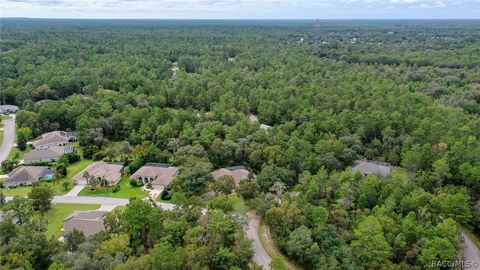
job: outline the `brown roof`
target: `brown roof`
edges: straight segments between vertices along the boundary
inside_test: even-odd
[[[60,145],[68,143],[71,138],[75,136],[74,133],[71,133],[63,131],[54,131],[42,134],[39,138],[33,141],[32,144],[35,148],[42,148],[51,146],[56,145]]]
[[[238,185],[242,180],[247,179],[249,175],[249,171],[245,169],[243,166],[224,168],[218,169],[212,172],[213,179],[217,179],[223,176],[228,175],[232,176],[234,180],[236,185]]]
[[[157,163],[147,163],[138,170],[133,174],[132,173],[131,178],[136,179],[142,179],[146,178],[152,181],[152,185],[168,186],[172,181],[178,173],[179,169],[178,167],[170,166],[169,164]]]
[[[106,213],[105,211],[75,211],[64,219],[64,229],[66,234],[76,229],[83,232],[84,236],[90,236],[99,232],[105,229],[103,219]]]
[[[122,173],[123,168],[123,164],[113,163],[108,163],[103,161],[99,161],[91,164],[79,173],[72,178],[76,184],[86,184],[87,180],[84,177],[84,172],[86,171],[92,176],[96,178],[105,179],[109,181],[110,185],[115,185],[120,181]]]

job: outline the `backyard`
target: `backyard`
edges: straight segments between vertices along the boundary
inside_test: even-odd
[[[99,188],[95,191],[91,191],[89,187],[85,187],[77,196],[86,196],[105,197],[109,197],[124,198],[129,199],[132,197],[143,198],[149,195],[139,187],[135,187],[130,185],[130,178],[127,176],[123,176],[119,183],[117,184],[121,189],[117,192],[113,192],[113,187],[110,187],[105,190],[103,188]]]
[[[7,160],[21,160],[24,158],[25,152],[26,154],[29,150],[30,152],[29,146],[25,151],[21,151],[18,147],[13,147],[9,154],[7,158]]]
[[[72,180],[71,182],[72,177],[81,171],[93,161],[91,160],[84,159],[69,166],[67,170],[67,176],[59,181],[55,181],[49,182],[44,181],[43,183],[49,186],[53,189],[55,195],[62,195],[67,193],[72,187]],[[0,192],[7,196],[24,195],[28,195],[31,189],[31,186],[23,186],[25,187],[7,188],[0,188]],[[63,184],[66,180],[69,185],[66,190]]]
[[[101,205],[91,204],[56,204],[45,214],[45,218],[46,218],[48,222],[47,229],[46,233],[48,237],[53,236],[58,239],[62,234],[61,230],[63,226],[63,220],[74,211],[78,211],[93,210],[98,209]]]

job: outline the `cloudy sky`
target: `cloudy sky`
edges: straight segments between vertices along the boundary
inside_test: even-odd
[[[164,19],[409,19],[413,18],[424,19],[438,19],[442,18],[457,19],[480,19],[480,0],[0,0],[0,17],[29,17],[52,18],[141,18]]]

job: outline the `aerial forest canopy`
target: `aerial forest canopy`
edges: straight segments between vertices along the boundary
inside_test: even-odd
[[[211,180],[207,175],[212,169],[242,165],[256,174],[256,183],[244,183],[237,192],[263,216],[280,251],[307,269],[432,269],[431,260],[455,260],[461,245],[459,225],[480,234],[480,27],[479,21],[210,21],[56,20],[2,19],[0,47],[0,102],[19,106],[16,125],[36,136],[52,130],[76,131],[84,159],[124,161],[132,173],[147,162],[171,163],[182,168],[173,188],[189,197],[199,195]],[[228,262],[206,259],[203,265],[187,266],[179,257],[189,257],[200,244],[189,238],[204,229],[199,217],[182,219],[177,214],[156,213],[163,221],[182,223],[183,230],[159,232],[147,243],[126,228],[108,241],[118,241],[125,235],[130,252],[119,265],[143,261],[145,256],[160,256],[168,249],[178,261],[164,269],[245,269],[249,263],[240,261],[242,240],[235,239],[233,222],[214,213],[206,223],[227,223],[229,231],[216,232],[233,254]],[[351,172],[352,162],[361,159],[384,161],[394,166],[392,177],[385,179],[374,176],[362,177]],[[66,253],[55,257],[51,253],[43,264],[74,265]],[[135,217],[132,209],[128,208],[120,223]],[[147,207],[138,202],[131,207]],[[266,132],[260,124],[271,126]]]

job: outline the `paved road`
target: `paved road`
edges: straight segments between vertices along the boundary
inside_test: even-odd
[[[107,197],[100,197],[78,196],[54,196],[52,202],[55,203],[81,204],[99,204],[105,206],[109,205],[118,206],[124,206],[128,204],[129,200],[127,199]],[[159,202],[156,204],[166,210],[170,210],[174,208],[175,204]],[[7,196],[6,199],[7,201],[12,199],[12,196]]]
[[[468,270],[480,270],[480,251],[471,240],[472,239],[469,239],[467,235],[462,232],[462,236],[464,237],[464,260],[466,264],[471,264],[465,266],[470,266],[463,269]]]
[[[271,261],[270,257],[264,248],[260,240],[259,235],[259,219],[257,215],[252,212],[248,214],[249,219],[249,223],[248,227],[245,232],[246,238],[253,240],[252,244],[252,248],[254,252],[253,261],[259,266],[266,270],[270,270],[269,265]]]
[[[11,113],[12,119],[5,120],[3,121],[4,125],[3,132],[3,140],[0,147],[0,163],[7,159],[8,156],[14,145],[15,141],[15,115]]]

